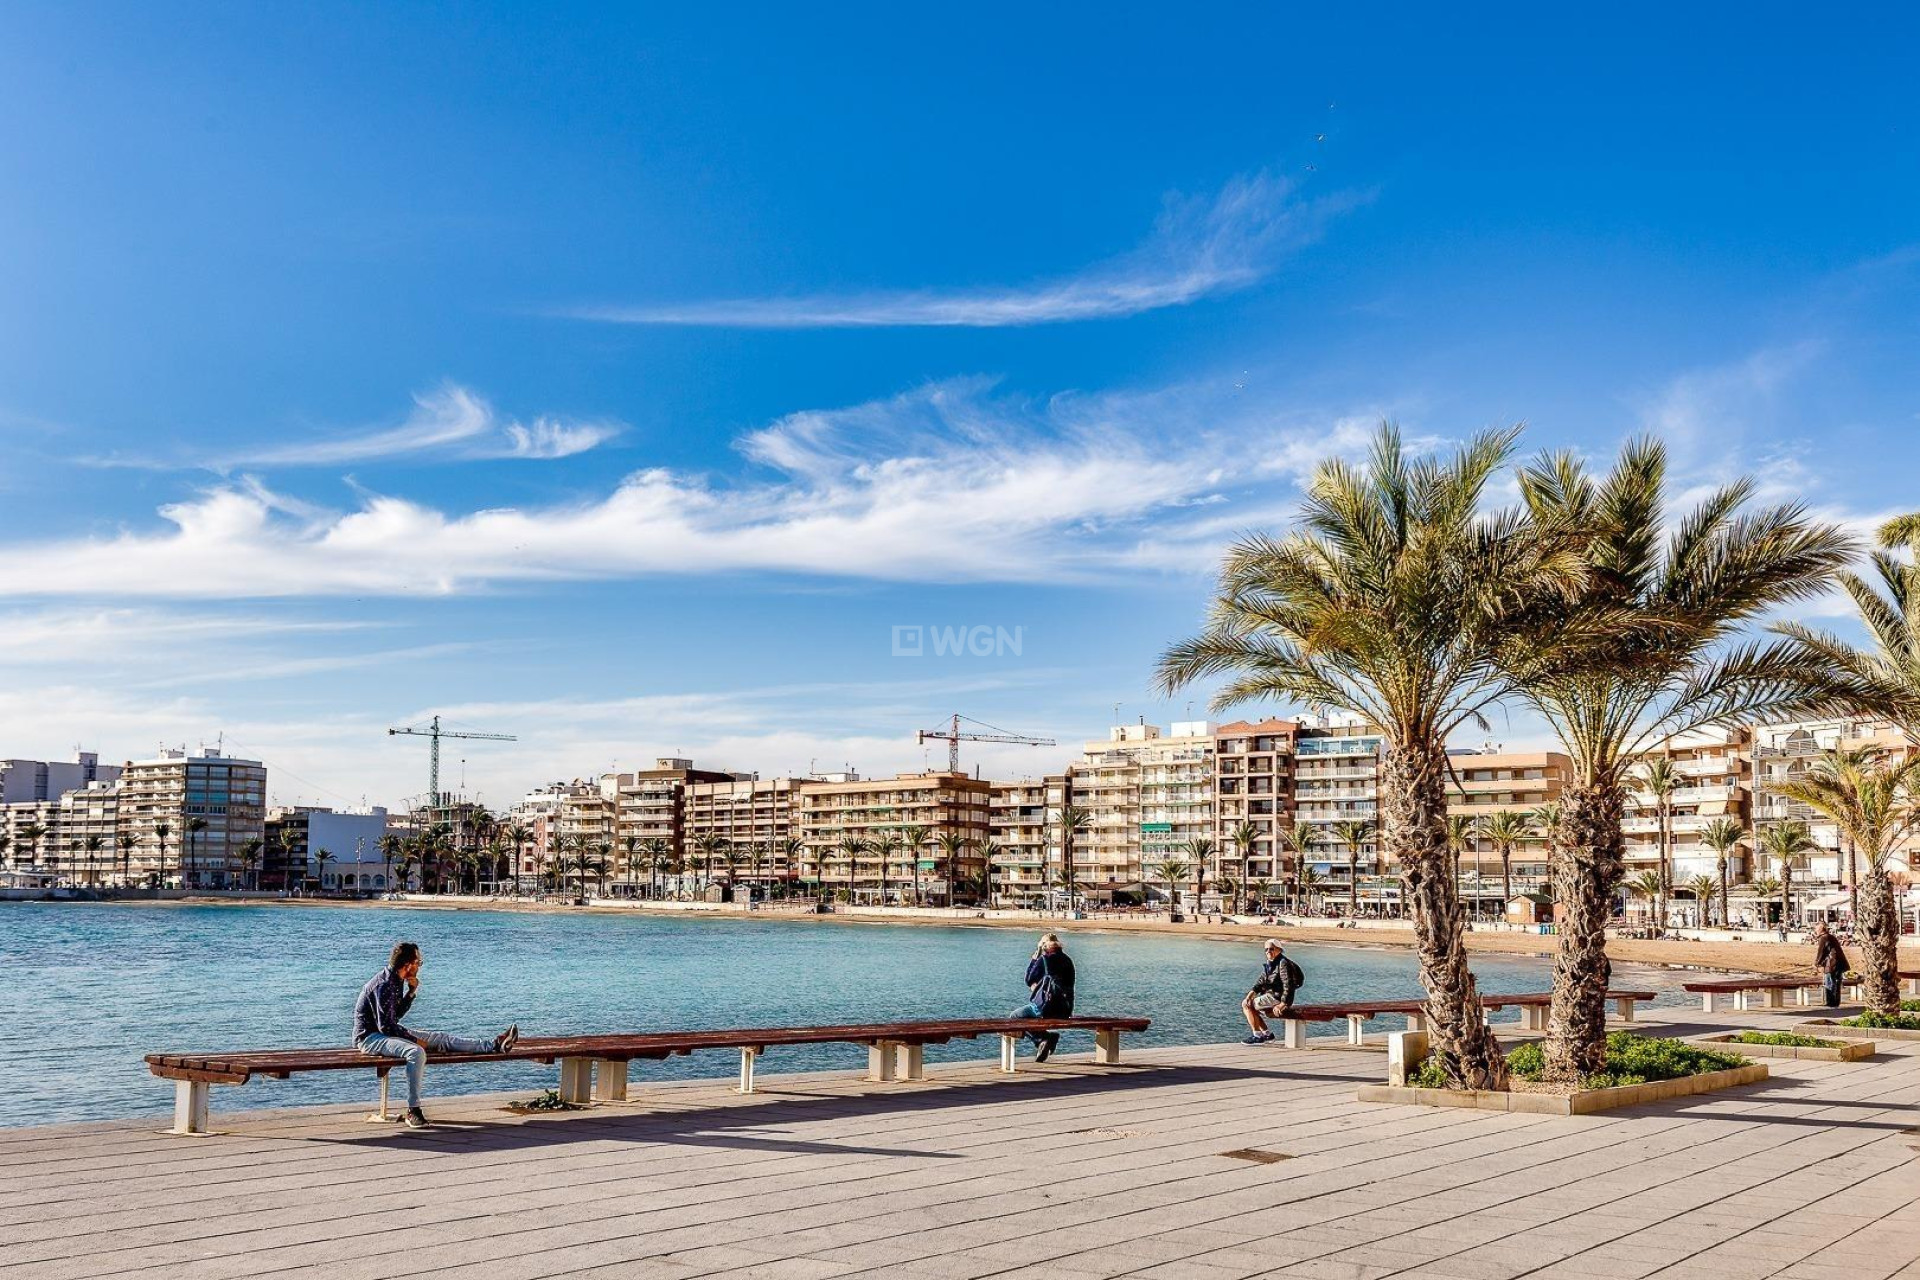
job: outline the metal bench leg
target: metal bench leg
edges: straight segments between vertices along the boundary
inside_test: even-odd
[[[895,1080],[918,1081],[924,1079],[924,1046],[919,1043],[901,1043],[896,1046]]]
[[[629,1078],[627,1060],[599,1059],[593,1064],[592,1099],[598,1102],[627,1102]]]
[[[574,1105],[586,1105],[591,1102],[592,1060],[587,1058],[562,1058],[560,1062],[559,1096],[562,1102]]]
[[[176,1102],[173,1127],[168,1132],[178,1135],[205,1135],[208,1131],[209,1099],[209,1083],[202,1081],[176,1080]]]
[[[1096,1031],[1094,1060],[1097,1064],[1114,1065],[1120,1063],[1120,1044],[1121,1034],[1118,1029],[1104,1029]]]
[[[390,1098],[390,1068],[377,1068],[379,1090],[377,1111],[365,1117],[367,1122],[389,1122],[398,1118],[391,1115],[389,1110]]]
[[[888,1082],[894,1078],[894,1059],[895,1043],[890,1041],[877,1041],[869,1045],[869,1059],[868,1080],[875,1082]]]
[[[1283,1027],[1283,1044],[1285,1048],[1305,1050],[1306,1046],[1305,1020],[1294,1018],[1282,1019]]]
[[[744,1095],[755,1093],[755,1071],[760,1049],[756,1047],[742,1047],[740,1051],[740,1068],[738,1092]]]
[[[1004,1033],[1001,1037],[1001,1048],[1000,1069],[1003,1073],[1012,1074],[1017,1071],[1019,1036]]]
[[[1347,1018],[1349,1024],[1347,1042],[1351,1045],[1364,1045],[1365,1039],[1364,1023],[1366,1019],[1363,1015],[1349,1014]]]

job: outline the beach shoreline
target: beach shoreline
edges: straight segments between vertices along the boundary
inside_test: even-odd
[[[399,899],[245,897],[198,894],[167,898],[122,898],[81,905],[110,906],[237,906],[255,908],[298,906],[353,910],[525,912],[543,914],[626,914],[665,918],[707,918],[859,926],[953,927],[1119,934],[1161,934],[1228,943],[1257,941],[1273,935],[1294,943],[1409,951],[1415,943],[1411,926],[1350,929],[1314,923],[1171,922],[1163,918],[1068,918],[1063,915],[988,915],[969,913],[847,912],[816,913],[770,906],[751,910],[720,904],[653,906],[632,904],[577,906],[565,902],[422,895]],[[1811,944],[1746,941],[1657,940],[1610,938],[1607,950],[1615,962],[1671,968],[1790,976],[1812,973]],[[1550,959],[1555,953],[1554,936],[1528,932],[1476,930],[1464,936],[1469,953]],[[1908,940],[1901,947],[1901,967],[1920,967],[1920,943]]]

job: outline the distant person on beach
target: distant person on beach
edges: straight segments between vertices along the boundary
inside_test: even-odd
[[[1850,965],[1839,941],[1824,922],[1816,925],[1814,933],[1816,945],[1815,966],[1823,975],[1825,1005],[1830,1008],[1837,1007],[1840,1003],[1842,980]]]
[[[1266,1020],[1266,1015],[1283,1018],[1291,1012],[1295,994],[1305,978],[1298,965],[1285,956],[1281,940],[1270,938],[1263,943],[1265,959],[1260,977],[1243,1001],[1242,1009],[1251,1031],[1250,1036],[1242,1043],[1251,1044],[1269,1043],[1275,1039]]]
[[[1011,1013],[1014,1018],[1049,1019],[1071,1017],[1074,1004],[1075,972],[1073,962],[1063,949],[1059,937],[1051,932],[1043,935],[1027,966],[1025,977],[1030,996],[1029,1004]],[[1059,1035],[1054,1032],[1035,1031],[1027,1034],[1038,1046],[1033,1059],[1037,1062],[1045,1062],[1059,1044]]]
[[[501,1053],[512,1049],[519,1039],[517,1023],[490,1040],[468,1039],[432,1031],[413,1031],[400,1022],[412,1006],[418,991],[422,958],[418,945],[406,940],[394,946],[387,966],[364,986],[354,1009],[354,1047],[366,1056],[402,1058],[406,1068],[408,1100],[405,1122],[409,1128],[422,1129],[429,1125],[421,1109],[421,1089],[428,1053],[475,1054]]]

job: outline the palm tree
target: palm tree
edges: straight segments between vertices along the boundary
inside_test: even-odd
[[[885,906],[889,884],[889,868],[892,861],[899,856],[904,846],[900,833],[894,829],[883,829],[869,843],[869,848],[878,856],[879,872],[879,905]]]
[[[1769,790],[1825,815],[1866,861],[1868,870],[1859,883],[1859,905],[1853,921],[1865,955],[1864,974],[1867,1005],[1878,1013],[1893,1014],[1899,1011],[1898,951],[1901,923],[1887,864],[1891,854],[1920,824],[1920,755],[1896,760],[1875,749],[1829,752],[1800,777],[1769,782]]]
[[[296,883],[288,883],[293,877],[292,867],[294,854],[300,843],[299,837],[292,826],[284,825],[279,829],[275,841],[282,864],[282,890],[301,888],[305,878],[305,867],[303,863]]]
[[[1649,904],[1649,908],[1657,900],[1663,900],[1664,890],[1663,881],[1657,871],[1649,870],[1641,873],[1625,884],[1628,892],[1634,896],[1644,898]]]
[[[47,826],[34,822],[28,822],[19,827],[19,835],[28,843],[28,850],[34,865],[38,866],[42,860],[39,844],[49,831]]]
[[[1248,877],[1250,853],[1262,834],[1259,827],[1245,820],[1236,825],[1227,837],[1234,849],[1238,867],[1237,885],[1243,894]],[[1246,903],[1237,895],[1234,899],[1233,912],[1237,914],[1244,910]]]
[[[1719,914],[1722,927],[1730,925],[1729,896],[1729,872],[1731,855],[1744,839],[1744,829],[1742,825],[1726,817],[1718,817],[1706,824],[1700,835],[1701,842],[1715,851],[1719,884]]]
[[[1349,819],[1331,825],[1336,838],[1346,846],[1349,875],[1349,916],[1357,916],[1357,895],[1358,861],[1362,846],[1374,838],[1376,824],[1370,819]]]
[[[83,846],[86,857],[86,877],[90,885],[97,879],[96,864],[105,842],[103,837],[97,834],[90,834],[84,838]]]
[[[1304,883],[1302,878],[1308,869],[1306,863],[1312,844],[1319,836],[1318,826],[1312,822],[1296,820],[1292,825],[1281,829],[1278,834],[1279,840],[1291,855],[1291,865],[1283,884],[1290,880],[1295,911],[1303,908]]]
[[[1503,809],[1486,816],[1483,827],[1484,835],[1493,846],[1501,864],[1503,893],[1501,915],[1505,914],[1505,903],[1512,900],[1513,894],[1511,873],[1513,853],[1520,843],[1530,835],[1534,829],[1528,817],[1519,811]]]
[[[1837,526],[1810,520],[1798,505],[1748,509],[1754,483],[1746,479],[1718,489],[1681,517],[1668,520],[1665,447],[1647,438],[1625,444],[1611,473],[1597,479],[1571,452],[1545,456],[1520,474],[1522,495],[1537,525],[1577,537],[1589,570],[1582,591],[1558,601],[1545,597],[1535,623],[1553,646],[1525,656],[1531,667],[1515,673],[1526,702],[1554,728],[1573,766],[1549,851],[1559,929],[1547,1050],[1547,1078],[1567,1082],[1602,1068],[1605,1058],[1605,933],[1624,869],[1622,818],[1630,765],[1657,744],[1691,730],[1772,714],[1822,711],[1839,705],[1835,682],[1823,665],[1795,641],[1735,642],[1740,627],[1766,611],[1819,592],[1850,555],[1853,543]]]
[[[1074,865],[1074,846],[1076,838],[1087,829],[1091,821],[1091,815],[1087,810],[1070,804],[1061,807],[1057,819],[1060,830],[1062,854],[1061,876],[1067,895],[1067,909],[1070,913],[1073,909]]]
[[[159,886],[164,887],[166,875],[166,842],[172,832],[172,824],[163,819],[154,823],[152,829],[158,843],[158,869],[157,873]]]
[[[1697,927],[1706,927],[1710,920],[1712,904],[1718,883],[1714,876],[1702,873],[1693,877],[1684,887],[1695,899],[1698,918]]]
[[[1320,874],[1311,866],[1302,864],[1297,876],[1298,892],[1301,900],[1311,906],[1313,892],[1321,882]]]
[[[238,856],[240,864],[243,885],[250,885],[251,889],[257,891],[257,871],[265,844],[264,840],[253,838],[243,843]]]
[[[1396,427],[1384,424],[1365,466],[1326,460],[1308,483],[1300,530],[1282,539],[1250,535],[1229,551],[1209,631],[1168,651],[1160,665],[1160,685],[1170,691],[1202,676],[1234,674],[1213,700],[1216,707],[1275,697],[1354,713],[1381,730],[1384,740],[1380,785],[1385,854],[1404,873],[1414,908],[1415,938],[1435,1060],[1453,1087],[1502,1089],[1507,1081],[1504,1055],[1488,1028],[1465,946],[1455,861],[1446,846],[1447,739],[1457,728],[1485,722],[1481,713],[1513,687],[1519,649],[1535,650],[1547,642],[1529,619],[1538,595],[1571,591],[1583,566],[1515,512],[1481,513],[1487,484],[1512,454],[1520,429],[1483,433],[1445,458],[1410,456]]]
[[[638,865],[641,837],[630,834],[622,839],[625,856],[625,870],[629,896],[632,896],[636,888],[634,881],[636,866]]]
[[[649,870],[649,884],[651,896],[656,899],[661,896],[660,879],[668,865],[671,857],[671,846],[664,838],[650,837],[643,841],[640,848]]]
[[[931,837],[927,827],[910,823],[898,830],[899,846],[904,855],[910,860],[913,899],[916,906],[921,904],[920,873],[920,861]]]
[[[976,851],[981,860],[983,889],[982,898],[987,906],[991,907],[995,901],[993,878],[995,861],[1004,851],[1000,843],[990,837],[978,840]]]
[[[857,859],[869,849],[869,841],[861,836],[850,833],[841,837],[836,847],[837,852],[847,859],[848,905],[853,904],[857,887]]]
[[[703,832],[694,839],[693,844],[702,861],[704,882],[710,887],[713,879],[712,869],[716,854],[727,843],[724,838],[715,833]]]
[[[1183,882],[1190,869],[1188,863],[1173,858],[1157,862],[1152,871],[1167,885],[1168,907],[1170,915],[1175,909],[1175,887],[1177,883]]]
[[[798,837],[788,836],[780,840],[777,847],[785,868],[784,879],[787,887],[785,892],[790,896],[793,884],[807,851],[804,840]]]
[[[326,867],[328,863],[335,860],[335,855],[330,851],[321,847],[314,852],[314,859],[317,866],[317,876],[321,887],[324,892],[325,886]]]
[[[1478,816],[1461,814],[1449,814],[1446,820],[1446,838],[1447,846],[1453,855],[1457,865],[1461,855],[1470,851],[1476,854],[1475,865],[1476,885],[1475,914],[1478,914],[1479,871],[1477,843],[1482,829]]]
[[[1836,576],[1852,599],[1873,642],[1872,650],[1858,649],[1832,635],[1789,622],[1775,629],[1799,641],[1851,680],[1854,706],[1883,715],[1904,731],[1910,740],[1920,740],[1920,512],[1888,521],[1879,531],[1880,547],[1872,553],[1871,562],[1885,596],[1865,577],[1849,570]]]
[[[1216,842],[1209,837],[1201,836],[1184,842],[1179,851],[1191,859],[1190,867],[1196,878],[1196,891],[1193,905],[1196,912],[1199,908],[1199,898],[1204,891],[1207,868],[1216,858]]]
[[[185,856],[183,874],[183,883],[190,887],[198,887],[198,874],[200,870],[198,854],[198,836],[208,828],[208,822],[204,817],[193,816],[185,819],[183,831],[184,837],[183,849]]]
[[[949,828],[939,832],[936,839],[942,861],[946,869],[947,903],[949,907],[956,906],[960,872],[960,860],[966,851],[975,842],[964,831]]]
[[[114,837],[120,850],[121,870],[122,868],[121,883],[122,887],[131,887],[131,859],[133,851],[138,843],[138,836],[131,832],[123,831]]]
[[[1656,918],[1658,929],[1664,930],[1668,914],[1667,902],[1672,890],[1671,849],[1672,795],[1685,784],[1670,756],[1660,755],[1645,762],[1638,774],[1628,776],[1628,789],[1648,794],[1655,802],[1657,826],[1657,864],[1662,886]]]
[[[1267,881],[1255,879],[1244,886],[1249,910],[1264,908],[1266,892],[1269,886]]]

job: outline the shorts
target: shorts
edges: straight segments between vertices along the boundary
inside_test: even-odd
[[[1283,1006],[1280,998],[1271,993],[1260,993],[1254,997],[1253,1006],[1257,1012],[1266,1013]]]

